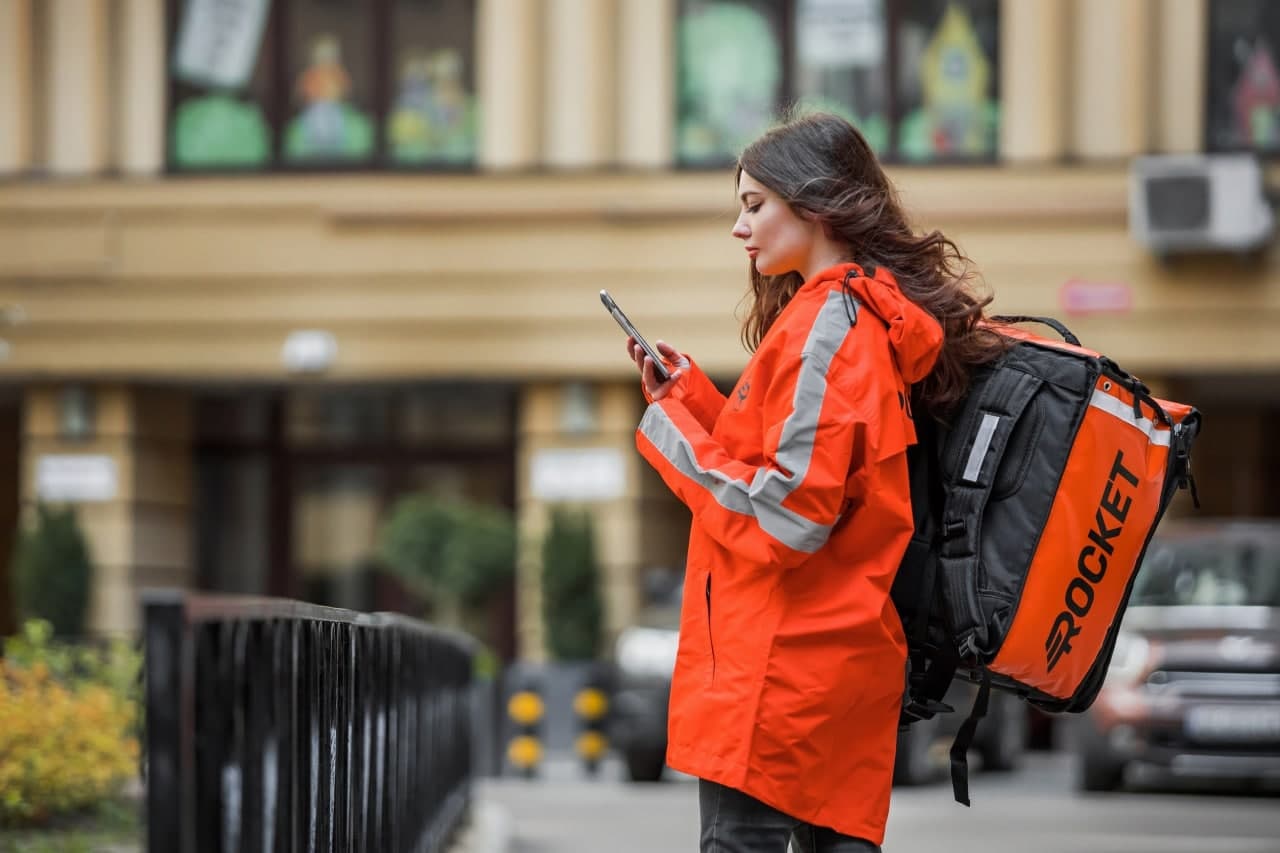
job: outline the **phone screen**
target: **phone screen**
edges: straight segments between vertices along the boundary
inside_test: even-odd
[[[630,336],[635,339],[637,343],[652,360],[654,364],[655,376],[661,382],[665,382],[670,379],[670,374],[661,356],[640,334],[619,307],[606,290],[600,290],[600,297],[601,301],[622,329]]]

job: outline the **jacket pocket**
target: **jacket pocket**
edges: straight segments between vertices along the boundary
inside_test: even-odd
[[[712,576],[708,569],[705,586],[706,617],[708,645],[711,665],[710,670],[710,678],[714,681],[716,665],[716,659],[714,641],[714,635],[712,629]]]

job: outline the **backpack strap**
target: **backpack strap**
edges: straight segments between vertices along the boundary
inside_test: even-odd
[[[912,410],[921,414],[915,418],[917,443],[908,449],[910,493],[915,531],[904,555],[894,585],[894,602],[904,601],[909,608],[908,663],[907,681],[900,724],[904,725],[955,710],[942,702],[954,675],[957,661],[953,655],[945,657],[930,649],[930,620],[937,595],[937,519],[942,497],[938,475],[938,426],[922,407],[913,403]]]
[[[974,391],[966,408],[966,423],[959,423],[946,442],[943,475],[947,478],[948,494],[941,518],[939,566],[946,609],[951,618],[957,651],[964,658],[975,658],[988,644],[986,626],[977,596],[980,559],[980,536],[984,512],[994,485],[996,472],[1014,428],[1043,383],[1041,378],[1014,367],[997,367],[981,387]]]
[[[1024,315],[1000,315],[989,318],[995,322],[1008,325],[1019,323],[1034,322],[1048,326],[1056,331],[1063,338],[1066,343],[1077,346],[1081,345],[1079,340],[1066,326],[1056,319],[1044,316]]]
[[[967,753],[973,741],[978,723],[987,713],[991,688],[991,677],[989,669],[982,667],[982,680],[970,714],[961,725],[953,742],[950,752],[951,776],[955,800],[962,805],[969,806]]]

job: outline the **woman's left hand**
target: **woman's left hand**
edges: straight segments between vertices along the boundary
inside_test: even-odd
[[[655,347],[666,363],[670,376],[664,383],[656,377],[653,361],[638,344],[633,337],[627,337],[627,353],[636,364],[641,373],[645,389],[651,400],[658,401],[668,395],[676,382],[690,366],[689,359],[661,340],[655,341]]]

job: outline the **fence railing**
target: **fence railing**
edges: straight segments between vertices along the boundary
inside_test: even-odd
[[[469,809],[472,772],[470,692],[473,650],[465,637],[393,614],[363,614],[285,600],[150,592],[144,596],[146,696],[147,848],[152,853],[367,851],[429,853],[443,850]]]

